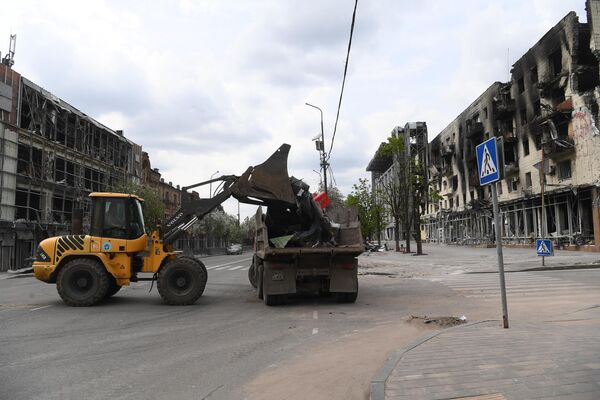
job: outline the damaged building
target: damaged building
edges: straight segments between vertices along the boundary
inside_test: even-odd
[[[427,169],[429,153],[428,148],[427,123],[423,122],[410,122],[402,126],[395,127],[392,131],[390,135],[396,137],[403,138],[404,147],[407,151],[404,160],[399,160],[391,155],[386,154],[381,150],[386,143],[382,143],[369,163],[366,170],[371,173],[371,178],[373,195],[380,197],[385,185],[389,187],[390,182],[399,179],[395,169],[399,168],[399,163],[406,163],[405,168],[414,168],[416,164],[424,169],[420,173],[426,180],[428,175],[426,169]],[[395,239],[395,227],[394,220],[391,214],[389,205],[386,205],[384,200],[380,198],[376,201],[384,207],[383,217],[383,226],[380,227],[379,239],[386,241]],[[406,240],[406,228],[401,224],[399,228],[399,233],[400,240]],[[420,208],[427,208],[427,198],[422,198],[423,203]],[[409,211],[414,206],[409,198]]]
[[[440,193],[442,199],[429,205],[422,227],[424,235],[431,242],[462,244],[482,244],[494,242],[490,187],[480,187],[474,146],[493,136],[503,137],[504,179],[497,183],[502,220],[502,240],[508,244],[530,245],[545,233],[560,247],[600,250],[600,219],[599,210],[600,178],[600,141],[598,108],[600,97],[599,63],[600,55],[600,2],[587,0],[587,23],[582,23],[574,12],[567,14],[512,66],[510,83],[495,82],[451,123],[436,136],[430,144],[428,171],[432,189]]]
[[[142,152],[142,147],[126,138],[122,131],[110,129],[24,77],[11,68],[11,64],[3,63],[0,67],[0,238],[0,271],[20,268],[26,265],[38,243],[46,237],[85,231],[89,224],[90,201],[87,195],[94,191],[109,191],[122,182],[131,182],[164,188],[162,193],[168,211],[177,209],[181,198],[179,188],[163,181],[158,170],[153,171],[152,179],[143,167],[150,165],[148,155]]]

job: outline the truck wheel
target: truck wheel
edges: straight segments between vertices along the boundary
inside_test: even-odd
[[[258,258],[254,255],[252,262],[252,263],[248,271],[248,277],[249,281],[254,288],[257,288],[256,272],[256,268],[258,264],[257,262]]]
[[[60,270],[57,277],[57,290],[60,296],[66,304],[76,307],[94,306],[100,302],[105,298],[110,286],[109,277],[103,265],[98,261],[86,258],[72,260],[66,263]]]
[[[194,304],[203,293],[207,280],[207,271],[203,263],[198,260],[186,257],[180,257],[170,261],[159,270],[157,284],[157,288],[161,297],[166,304],[173,305],[189,305]]]
[[[336,294],[336,301],[339,303],[353,303],[356,301],[358,292],[339,292],[337,293]]]
[[[264,266],[261,264],[257,266],[258,275],[257,280],[257,297],[262,300],[264,296],[264,285],[263,280],[264,270]]]
[[[123,286],[117,285],[116,280],[114,277],[110,276],[109,279],[109,287],[106,294],[105,299],[109,298],[116,294],[118,292],[119,292],[122,287]]]

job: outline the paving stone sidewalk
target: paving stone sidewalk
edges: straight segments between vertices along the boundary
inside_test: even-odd
[[[429,335],[391,358],[372,383],[371,398],[376,399],[498,399],[579,399],[600,399],[600,324],[596,318],[593,323],[566,325],[551,322],[537,323],[514,323],[510,329],[503,329],[499,321],[490,321],[459,326]]]

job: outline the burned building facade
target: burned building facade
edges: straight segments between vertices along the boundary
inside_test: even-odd
[[[73,232],[84,231],[89,224],[90,202],[87,195],[94,191],[110,191],[121,183],[130,182],[146,185],[143,163],[142,147],[126,138],[122,131],[110,129],[24,77],[5,64],[0,65],[0,271],[22,268],[40,241],[49,236],[69,234]],[[158,173],[158,186],[168,185],[163,196],[167,210],[175,210],[181,200],[177,188],[163,183]]]
[[[600,98],[599,61],[600,1],[587,1],[588,23],[581,23],[574,12],[569,13],[512,66],[510,83],[495,82],[431,142],[429,172],[433,187],[443,198],[435,204],[430,204],[423,227],[428,241],[461,244],[489,243],[493,240],[492,215],[489,187],[480,187],[476,162],[475,146],[492,136],[503,137],[504,179],[497,183],[502,219],[503,240],[508,243],[527,245],[543,235],[553,238],[558,246],[596,250],[600,250],[599,188],[600,184],[600,143],[598,106]],[[545,209],[542,213],[542,196]]]

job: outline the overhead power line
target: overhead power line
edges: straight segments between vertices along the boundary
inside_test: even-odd
[[[346,79],[349,57],[350,53],[355,22],[356,13],[358,0],[355,0],[355,3],[352,18],[350,33],[349,41],[348,45],[342,84],[341,89],[337,111],[333,134],[331,143],[327,158],[328,161],[330,158],[336,134],[339,117]]]

